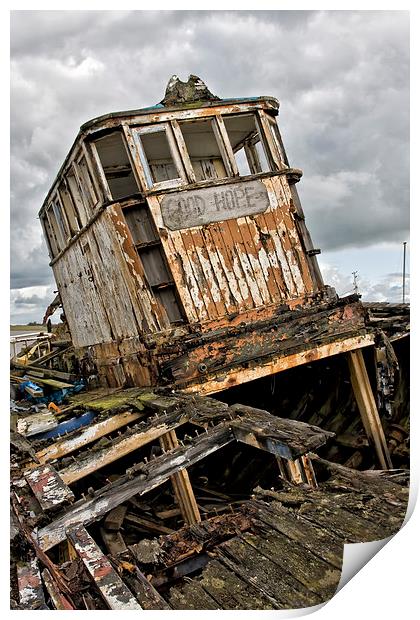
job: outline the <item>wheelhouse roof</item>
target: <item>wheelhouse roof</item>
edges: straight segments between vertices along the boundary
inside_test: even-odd
[[[41,215],[45,208],[72,155],[80,140],[84,138],[86,134],[94,132],[95,128],[103,129],[103,124],[109,121],[119,119],[123,120],[153,113],[155,114],[197,109],[214,108],[232,105],[241,105],[249,103],[268,103],[275,114],[278,114],[279,102],[277,99],[271,96],[260,96],[256,97],[220,99],[213,101],[198,101],[171,106],[167,106],[160,103],[153,106],[133,110],[112,112],[94,118],[82,124],[78,133],[46,196],[38,215]],[[115,126],[111,128],[115,130]]]

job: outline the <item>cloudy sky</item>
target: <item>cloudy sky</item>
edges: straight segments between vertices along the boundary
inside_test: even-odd
[[[409,241],[409,13],[390,11],[283,11],[223,12],[155,11],[15,11],[11,18],[11,323],[23,323],[41,319],[55,288],[37,213],[52,182],[82,123],[93,117],[112,111],[133,109],[160,102],[168,80],[173,73],[186,80],[191,73],[201,76],[213,92],[222,98],[271,95],[280,100],[279,124],[291,165],[303,169],[304,175],[298,188],[315,246],[322,249],[320,261],[325,280],[341,294],[353,291],[352,271],[359,272],[358,284],[364,300],[401,301],[402,241]]]

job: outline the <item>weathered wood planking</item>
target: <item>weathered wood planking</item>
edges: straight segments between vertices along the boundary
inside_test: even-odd
[[[26,609],[37,609],[46,608],[40,572],[37,559],[33,558],[28,562],[17,562],[17,579],[19,594],[19,600],[21,605]]]
[[[84,455],[86,458],[81,458],[59,472],[60,476],[65,484],[70,484],[115,461],[158,438],[181,425],[188,419],[183,413],[176,412],[156,418],[152,418],[152,421],[143,428],[136,430],[127,436],[116,440],[111,445],[99,450],[90,452]]]
[[[83,526],[71,529],[67,533],[67,537],[84,564],[90,576],[94,582],[107,606],[113,610],[141,610],[142,608],[130,591],[115,571],[108,559],[107,559]]]
[[[139,412],[124,412],[91,425],[87,428],[85,428],[69,439],[65,439],[56,442],[37,452],[36,455],[40,463],[45,463],[55,459],[58,459],[79,449],[116,430],[125,426],[131,422],[138,420],[143,414]]]
[[[358,350],[354,351],[350,351],[347,356],[350,372],[352,386],[366,434],[375,448],[379,463],[382,469],[392,469],[392,462],[376,403],[366,368],[362,351]]]
[[[183,387],[183,391],[190,393],[198,393],[202,395],[216,393],[242,383],[250,381],[301,365],[313,362],[317,360],[369,346],[374,344],[375,338],[374,334],[370,333],[338,340],[314,347],[309,347],[305,350],[288,355],[277,355],[267,361],[249,368],[239,368],[228,369],[221,378],[213,374],[207,375],[205,383],[199,382]]]
[[[125,225],[126,238],[116,228],[117,210],[114,215],[104,211],[92,224],[89,232],[78,239],[53,266],[55,276],[72,336],[73,343],[77,348],[111,341],[117,338],[128,338],[136,336],[142,329],[143,317],[154,330],[159,326],[147,288],[141,273],[137,270],[133,282],[133,258],[126,255],[125,243],[129,236],[129,230]]]
[[[269,205],[267,190],[262,182],[256,181],[246,181],[241,184],[226,185],[214,188],[210,187],[197,190],[189,190],[164,196],[161,203],[163,221],[170,230],[179,230],[208,224],[213,222],[253,215],[264,212]]]
[[[289,213],[291,196],[286,176],[261,179],[268,193],[270,204],[264,213],[251,217],[240,217],[230,221],[211,222],[211,237],[202,226],[187,230],[175,231],[170,230],[161,240],[179,292],[190,321],[194,321],[194,316],[203,321],[219,318],[228,312],[240,311],[301,296],[314,291],[314,285],[307,264],[307,260],[294,224]],[[160,229],[165,228],[165,222],[158,205],[162,198],[158,197],[158,203],[150,196],[149,203],[156,225]],[[169,195],[166,200],[175,200],[180,194]],[[182,265],[173,260],[178,256],[182,256]],[[246,291],[245,296],[236,292]],[[204,246],[203,234],[207,238]],[[191,308],[195,316],[189,314]],[[189,285],[186,291],[185,282]]]
[[[143,473],[115,486],[111,484],[105,487],[94,497],[86,501],[79,501],[71,509],[67,510],[51,523],[38,531],[39,544],[43,550],[48,550],[66,538],[66,528],[83,524],[87,525],[98,519],[115,507],[137,494],[144,494],[168,480],[170,476],[184,468],[189,466],[211,454],[234,440],[231,430],[223,425],[219,425],[207,433],[204,433],[196,439],[187,447],[181,446],[171,453],[162,455],[141,468]]]
[[[41,506],[45,511],[56,507],[66,502],[70,502],[74,500],[74,493],[69,489],[55,469],[50,464],[43,464],[33,469],[29,472],[25,474],[25,478],[39,502]]]
[[[334,433],[323,431],[319,428],[305,423],[273,416],[266,411],[238,404],[230,407],[228,412],[234,414],[235,418],[229,423],[237,440],[260,449],[266,450],[276,456],[290,460],[294,460],[310,451],[320,447],[333,437]]]
[[[188,472],[184,469],[174,474],[171,478],[173,489],[185,523],[189,524],[198,523],[201,519],[199,510],[191,484]],[[179,444],[175,430],[172,430],[160,438],[160,443],[163,450],[168,451],[174,450]]]
[[[69,602],[65,596],[61,593],[53,579],[49,571],[46,567],[42,573],[42,577],[46,588],[53,604],[56,610],[70,610],[74,609],[73,605]]]

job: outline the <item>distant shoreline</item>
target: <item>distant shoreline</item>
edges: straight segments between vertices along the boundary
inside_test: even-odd
[[[46,327],[45,325],[10,325],[10,332],[36,332],[45,332],[47,328]]]

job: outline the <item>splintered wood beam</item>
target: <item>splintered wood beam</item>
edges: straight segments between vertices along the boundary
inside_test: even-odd
[[[85,428],[69,439],[60,440],[37,452],[36,456],[41,463],[45,463],[55,459],[58,459],[77,450],[114,431],[144,416],[142,412],[124,412],[91,425]]]
[[[228,411],[236,416],[230,423],[236,439],[241,442],[269,452],[288,461],[294,461],[303,455],[324,445],[330,438],[334,437],[334,433],[322,430],[318,427],[302,422],[277,417],[266,411],[243,405],[232,405]]]
[[[73,546],[78,556],[82,561],[107,606],[112,610],[139,610],[143,608],[140,605],[114,569],[109,561],[83,526],[78,527],[68,530],[67,535],[70,542]]]
[[[272,375],[297,366],[310,363],[319,360],[374,344],[375,340],[374,334],[367,334],[360,336],[356,336],[317,346],[316,349],[312,347],[297,353],[274,356],[271,361],[246,368],[235,367],[222,372],[223,378],[213,375],[208,375],[208,380],[202,383],[202,378],[183,388],[183,393],[197,393],[202,396],[211,395],[226,389],[266,376]]]
[[[362,351],[356,350],[348,353],[347,357],[353,391],[359,410],[364,428],[367,436],[370,442],[374,447],[379,462],[382,469],[392,469],[392,463],[384,432],[367,372]]]
[[[142,472],[138,475],[128,476],[104,487],[88,500],[79,500],[70,508],[66,510],[56,519],[38,531],[38,541],[41,549],[45,551],[53,547],[66,538],[66,530],[71,527],[75,527],[82,524],[86,525],[98,520],[105,514],[117,506],[125,502],[137,494],[142,495],[166,482],[173,474],[199,461],[233,441],[234,437],[228,426],[222,423],[192,440],[191,444],[184,446],[180,446],[171,452],[163,455],[138,468]]]
[[[75,608],[60,591],[52,577],[48,569],[44,569],[42,573],[42,577],[47,591],[56,610],[72,610]]]
[[[56,507],[66,502],[72,502],[75,498],[73,492],[65,483],[55,469],[49,464],[44,464],[33,469],[26,473],[25,478],[39,502],[43,510],[48,510]]]
[[[33,558],[28,562],[17,562],[17,578],[20,604],[26,609],[46,609],[40,572],[37,559]]]
[[[170,414],[165,414],[158,417],[152,417],[148,425],[134,432],[126,437],[113,441],[111,445],[100,450],[88,452],[82,456],[80,454],[78,460],[59,472],[62,479],[66,484],[70,484],[119,459],[158,438],[172,429],[182,425],[188,418],[179,412]]]
[[[180,508],[182,516],[186,524],[190,525],[201,521],[200,513],[191,484],[188,472],[185,468],[171,476],[171,481],[177,502]],[[160,441],[161,446],[164,451],[171,451],[178,447],[179,445],[175,429],[161,436]]]

